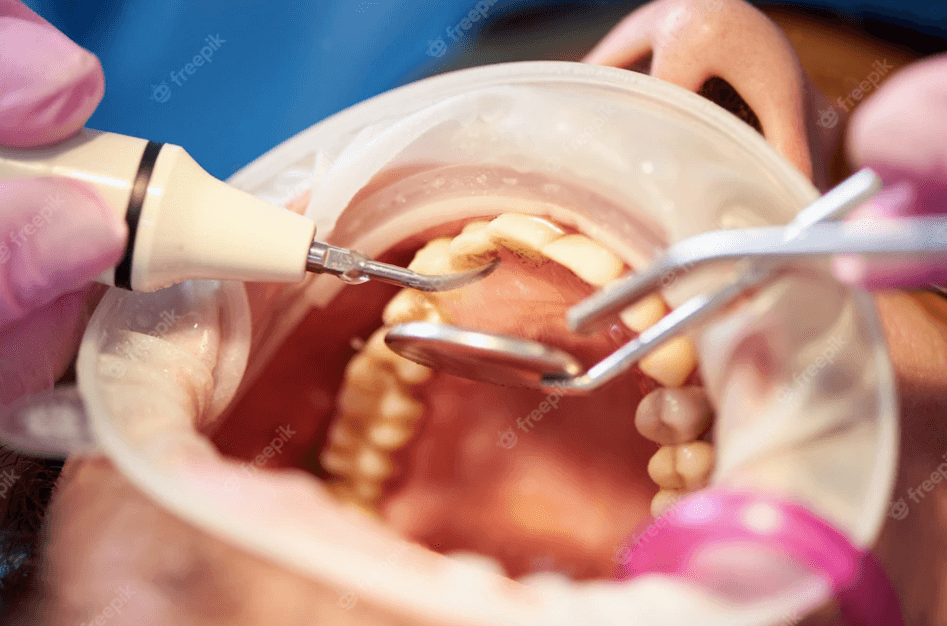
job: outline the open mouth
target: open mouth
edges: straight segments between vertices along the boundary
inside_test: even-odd
[[[258,468],[303,467],[321,478],[341,502],[382,519],[401,536],[443,554],[488,565],[491,570],[516,579],[546,571],[578,580],[612,577],[631,533],[679,498],[707,485],[715,457],[707,436],[713,413],[696,370],[696,349],[686,336],[666,343],[623,376],[588,395],[580,397],[475,382],[436,372],[394,354],[383,343],[387,327],[409,321],[433,321],[538,340],[569,351],[589,367],[659,319],[669,310],[661,297],[653,296],[627,310],[605,332],[583,337],[565,329],[565,310],[630,269],[614,251],[558,218],[510,211],[469,216],[425,230],[398,243],[378,258],[432,274],[463,270],[499,256],[501,266],[486,279],[456,291],[430,294],[373,284],[345,288],[327,307],[315,310],[293,332],[234,409],[214,439],[224,453],[246,459]],[[280,454],[259,455],[280,426],[294,437],[280,436]]]

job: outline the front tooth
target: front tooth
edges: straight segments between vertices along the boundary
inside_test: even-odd
[[[676,469],[676,452],[674,446],[663,446],[650,458],[647,468],[648,473],[651,478],[657,485],[663,489],[682,489],[684,486],[684,480],[678,473]]]
[[[454,267],[466,269],[468,266],[480,264],[482,258],[497,252],[497,244],[492,240],[489,231],[484,227],[466,231],[454,237],[449,246],[449,252],[452,258]]]
[[[561,237],[565,234],[563,230],[548,220],[538,217],[520,214],[506,213],[499,216],[491,221],[487,229],[493,242],[534,261],[543,261],[541,251],[544,246]]]
[[[414,433],[413,428],[409,425],[402,422],[379,422],[367,427],[365,435],[367,441],[379,449],[389,451],[400,449],[410,440]]]
[[[574,234],[562,237],[543,246],[542,254],[570,270],[583,280],[594,286],[602,286],[618,278],[622,273],[624,265],[619,257],[596,242],[583,235]]]
[[[676,472],[683,478],[685,488],[690,491],[706,487],[714,462],[714,449],[712,445],[703,441],[695,441],[677,447],[675,463]]]
[[[453,273],[454,269],[451,265],[451,258],[449,252],[449,248],[452,238],[444,237],[432,240],[426,245],[417,251],[413,260],[408,266],[408,269],[424,274],[431,274],[436,275]]]
[[[709,427],[712,416],[712,409],[704,387],[693,386],[676,389],[660,388],[653,391],[643,398],[636,409],[635,424],[640,434],[657,443],[664,445],[681,444],[696,440]]]
[[[653,517],[657,517],[663,514],[670,508],[684,495],[680,490],[674,489],[662,489],[653,497],[651,505],[651,513]]]
[[[679,336],[665,342],[639,361],[641,371],[655,380],[665,387],[680,387],[698,364],[695,346],[690,338],[686,336]]]
[[[619,315],[622,322],[630,329],[639,333],[652,326],[665,316],[668,310],[666,305],[662,298],[656,294],[652,294],[622,311]]]

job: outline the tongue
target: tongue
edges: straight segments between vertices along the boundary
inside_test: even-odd
[[[404,534],[441,552],[475,552],[497,558],[513,576],[553,569],[577,579],[610,576],[614,556],[624,538],[648,517],[648,503],[655,490],[644,469],[655,447],[640,436],[634,426],[635,409],[643,396],[657,386],[638,372],[632,372],[588,396],[579,397],[489,385],[440,374],[417,392],[428,408],[415,441],[394,457],[404,471],[400,479],[390,485],[382,509],[387,520]],[[567,332],[564,311],[593,290],[566,268],[550,262],[537,266],[501,249],[501,265],[491,276],[462,290],[434,296],[453,324],[543,341],[571,352],[588,366],[631,337],[628,330],[615,325],[610,335],[583,337]]]

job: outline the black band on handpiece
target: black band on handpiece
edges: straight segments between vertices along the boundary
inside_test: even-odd
[[[125,219],[128,226],[128,241],[124,257],[116,267],[114,281],[116,287],[132,290],[132,261],[134,253],[138,225],[151,176],[159,153],[164,144],[149,141],[145,149],[133,184]]]

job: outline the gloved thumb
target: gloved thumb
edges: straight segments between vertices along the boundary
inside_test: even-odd
[[[17,147],[29,147],[53,143],[69,136],[83,126],[98,104],[104,94],[104,79],[99,59],[77,45],[17,0],[0,0],[0,144]]]
[[[106,270],[118,263],[123,253],[127,230],[125,224],[92,189],[76,181],[56,177],[0,181],[0,317],[0,329],[64,294],[77,290]]]

